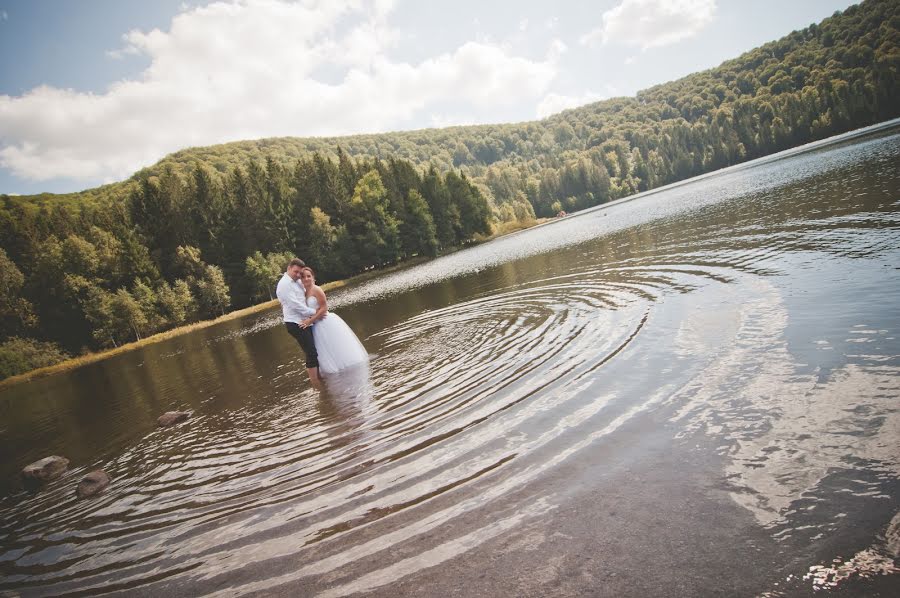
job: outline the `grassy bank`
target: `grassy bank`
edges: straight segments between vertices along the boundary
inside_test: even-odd
[[[230,312],[215,319],[197,322],[155,334],[151,336],[107,350],[87,354],[72,358],[50,366],[40,368],[10,377],[0,381],[0,389],[42,377],[68,371],[123,353],[167,340],[188,333],[251,314],[264,311],[278,305],[278,301],[274,300],[243,309]]]

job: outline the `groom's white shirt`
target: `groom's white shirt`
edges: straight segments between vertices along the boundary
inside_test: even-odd
[[[299,281],[294,281],[286,272],[278,283],[276,290],[276,294],[282,306],[284,321],[299,324],[305,319],[315,314],[315,310],[306,305],[305,289]]]

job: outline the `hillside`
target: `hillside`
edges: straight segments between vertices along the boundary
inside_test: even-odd
[[[328,138],[276,138],[181,150],[122,182],[74,194],[16,197],[0,196],[0,268],[5,282],[0,299],[0,342],[17,337],[60,345],[69,351],[109,346],[267,298],[271,277],[286,254],[301,254],[318,266],[324,279],[338,278],[419,255],[434,255],[500,228],[556,214],[559,210],[574,211],[900,115],[900,1],[869,0],[711,69],[642,91],[632,98],[617,98],[587,105],[540,121]]]
[[[188,173],[198,161],[222,176],[250,161],[271,157],[286,166],[314,152],[336,160],[338,147],[354,158],[406,159],[421,168],[433,165],[442,171],[457,167],[475,181],[488,184],[498,204],[516,200],[516,191],[527,192],[527,178],[545,179],[547,167],[562,175],[566,165],[577,166],[580,158],[603,164],[613,181],[610,193],[617,197],[900,115],[898,68],[900,64],[900,10],[893,0],[869,1],[746,53],[717,67],[639,92],[635,98],[617,98],[591,104],[538,121],[515,124],[456,127],[392,133],[323,138],[273,138],[186,149],[170,155],[132,178],[159,174],[168,165],[180,173]],[[570,200],[570,208],[578,208],[580,194],[550,189],[553,199]],[[632,149],[638,149],[642,158],[632,160]],[[541,198],[530,197],[538,212]],[[518,184],[506,184],[513,173]]]

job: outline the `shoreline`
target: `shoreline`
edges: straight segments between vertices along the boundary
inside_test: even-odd
[[[139,340],[130,342],[117,347],[96,352],[92,352],[65,360],[55,364],[35,369],[0,380],[0,390],[36,379],[68,371],[127,352],[168,340],[175,337],[248,315],[266,310],[278,304],[277,299],[227,313],[212,320],[205,320],[188,324],[154,334]]]
[[[230,312],[211,320],[204,320],[188,324],[157,333],[142,339],[104,350],[73,357],[52,365],[38,368],[0,380],[0,391],[10,387],[29,382],[33,380],[73,370],[124,353],[169,340],[182,335],[273,308],[279,305],[277,298],[268,301]],[[414,257],[397,264],[380,269],[371,270],[343,279],[326,283],[321,286],[326,292],[352,284],[361,283],[382,275],[393,273],[408,268],[451,254],[473,244],[480,244],[539,225],[550,219],[537,219],[529,223],[480,239],[467,246],[454,248],[433,258]]]
[[[74,357],[53,365],[35,369],[0,380],[0,390],[39,378],[75,369],[122,353],[167,340],[197,330],[272,308],[278,304],[277,299],[231,312],[212,320],[206,320],[171,329],[115,348]],[[811,142],[672,183],[620,198],[567,214],[566,217],[584,214],[613,207],[703,179],[729,173],[786,157],[796,153],[855,139],[862,136],[887,130],[900,124],[900,117]],[[470,244],[452,249],[433,258],[414,257],[389,267],[360,273],[347,279],[330,282],[322,286],[325,291],[356,283],[363,282],[377,276],[394,272],[448,255],[472,245],[480,244],[554,222],[559,217],[539,218],[528,222],[502,223],[498,232],[482,238],[477,238]]]

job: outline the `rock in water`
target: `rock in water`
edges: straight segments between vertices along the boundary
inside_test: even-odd
[[[190,414],[189,412],[175,411],[171,411],[164,414],[158,418],[157,422],[159,427],[168,427],[181,422],[189,418]]]
[[[107,473],[102,470],[95,470],[85,475],[79,483],[76,492],[79,498],[91,496],[100,492],[109,485],[110,479]]]
[[[32,480],[42,481],[46,481],[54,479],[60,476],[67,468],[69,460],[63,457],[53,455],[39,460],[26,466],[22,472],[25,477]]]

